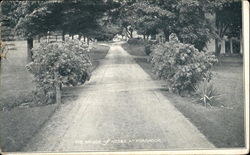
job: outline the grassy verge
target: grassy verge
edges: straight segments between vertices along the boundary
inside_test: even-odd
[[[10,51],[8,54],[8,60],[2,62],[0,73],[0,109],[0,148],[4,151],[16,151],[20,150],[25,143],[37,132],[50,117],[54,113],[58,106],[56,104],[40,106],[30,107],[28,103],[32,101],[31,93],[35,87],[32,81],[32,77],[25,68],[27,55],[26,54],[26,41],[17,41],[13,43],[16,45],[16,50]],[[92,50],[90,56],[93,61],[92,71],[99,65],[99,61],[105,57],[109,49],[109,47],[95,44]],[[74,100],[77,96],[71,93],[66,96],[62,98],[63,102],[67,101]]]
[[[33,82],[32,83],[33,77],[32,76],[25,68],[26,62],[27,64],[26,57],[27,57],[26,52],[26,44],[20,41],[17,41],[12,44],[15,44],[18,50],[14,50],[9,53],[8,58],[7,60],[3,61],[3,62],[0,67],[0,93],[1,91],[0,98],[0,111],[4,110],[11,110],[11,109],[20,105],[24,103],[28,103],[32,102],[32,92],[35,88],[35,86]],[[106,46],[95,44],[91,50],[90,52],[90,56],[92,61],[92,66],[91,71],[96,70],[94,69],[98,67],[100,60],[104,59],[104,58],[108,52],[109,48],[110,47]]]
[[[94,45],[90,52],[90,56],[92,61],[92,65],[93,65],[91,69],[93,71],[99,66],[100,60],[104,59],[108,52],[110,47],[102,45],[101,45],[95,44],[97,45]]]
[[[38,130],[50,117],[54,112],[56,110],[56,106],[54,103],[53,105],[49,105],[45,106],[29,108],[27,107],[20,108],[16,108],[10,111],[5,111],[0,113],[0,144],[2,151],[19,151],[28,140],[33,137],[33,136]]]
[[[234,58],[226,57],[224,58],[220,58],[221,62],[213,68],[214,77],[213,81],[214,85],[218,91],[222,96],[219,104],[211,108],[207,108],[200,104],[195,103],[193,98],[189,97],[181,97],[175,94],[162,90],[161,91],[179,111],[195,125],[215,146],[220,148],[237,147],[244,147],[244,111],[243,88],[243,75],[242,58]],[[153,79],[157,79],[151,71],[152,68],[150,64],[147,60],[147,58],[141,58],[139,57],[134,59]],[[135,50],[131,50],[133,46],[124,45],[129,47],[124,48],[130,53],[136,54]]]

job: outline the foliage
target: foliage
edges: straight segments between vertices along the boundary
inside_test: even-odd
[[[19,5],[20,5],[15,12],[15,14],[21,14],[18,17],[17,22],[15,26],[15,33],[25,38],[32,38],[37,35],[45,34],[50,30],[51,30],[54,25],[55,20],[51,20],[54,14],[52,9],[48,3],[41,1],[37,1],[33,2],[31,1],[28,1],[24,2],[20,2]]]
[[[216,9],[216,33],[216,53],[219,54],[221,49],[221,40],[225,38],[223,37],[226,36],[230,38],[232,37],[236,37],[240,39],[242,39],[240,37],[242,29],[242,18],[241,1],[237,0],[235,0],[230,2],[222,4],[222,7]]]
[[[133,38],[132,32],[135,30],[140,34],[145,35],[153,35],[157,33],[157,30],[162,23],[162,19],[171,21],[170,20],[174,17],[174,14],[169,11],[158,6],[151,2],[152,3],[145,1],[125,1],[127,2],[122,2],[120,6],[116,11],[116,16],[112,17],[116,19],[115,20],[120,26],[124,28],[124,35],[128,36],[129,38]],[[166,22],[165,25],[166,27]]]
[[[147,55],[151,55],[149,54],[153,52],[152,51],[155,44],[156,46],[157,42],[158,41],[146,40],[145,43],[144,47],[145,45],[145,52]]]
[[[213,84],[212,83],[207,81],[206,79],[205,81],[203,81],[198,84],[194,87],[196,93],[199,97],[198,103],[202,103],[205,106],[209,105],[210,106],[214,105],[214,104],[218,103],[219,96],[220,96],[218,92],[215,88]]]
[[[176,20],[177,20],[176,27],[174,28],[174,32],[178,34],[178,36],[183,43],[193,44],[197,49],[202,50],[206,45],[207,41],[208,41],[212,38],[214,38],[214,34],[213,30],[214,28],[211,20],[205,17],[208,12],[209,11],[205,9],[208,2],[207,2],[203,0],[182,0],[179,4],[176,10],[180,13],[179,14]]]
[[[144,40],[140,38],[130,38],[127,42],[128,44],[133,45],[143,46],[144,48],[145,54],[148,55],[152,52],[152,50],[153,46],[157,44],[157,42],[152,40]]]
[[[83,33],[86,35],[93,38],[97,39],[99,41],[109,41],[113,39],[115,35],[119,33],[120,29],[120,28],[115,25],[108,23],[101,23],[103,24],[99,23],[101,24],[94,30],[93,29],[88,32],[89,33]]]
[[[142,39],[138,38],[130,38],[127,42],[129,43],[127,44],[136,45],[140,45],[144,44],[144,41]]]
[[[194,86],[201,81],[206,80],[211,80],[212,74],[210,70],[213,65],[217,60],[213,54],[209,52],[200,51],[192,45],[188,44],[184,44],[179,41],[175,34],[171,34],[169,38],[170,42],[162,43],[158,44],[153,47],[152,58],[151,62],[153,66],[153,71],[159,78],[167,80],[172,91],[180,93],[183,91],[189,91],[187,92],[193,91]]]
[[[104,16],[104,12],[107,11],[107,7],[106,3],[102,0],[97,0],[89,1],[91,0],[59,1],[48,1],[43,0],[39,1],[24,1],[16,2],[14,10],[9,6],[10,4],[6,3],[6,9],[5,14],[9,16],[14,25],[17,34],[22,36],[26,38],[30,38],[34,37],[38,35],[45,35],[49,31],[61,31],[65,34],[73,35],[78,34],[88,36],[92,32],[96,32],[100,25],[99,20]]]
[[[13,38],[13,30],[15,26],[16,22],[16,20],[14,16],[12,15],[15,10],[17,9],[18,5],[17,6],[18,2],[16,1],[1,1],[0,5],[1,9],[1,14],[0,18],[1,22],[1,39],[5,41],[8,40],[12,40]]]
[[[89,69],[91,65],[90,59],[88,53],[88,46],[77,40],[69,40],[65,42],[51,43],[47,43],[45,42],[41,43],[39,47],[35,49],[33,49],[34,53],[33,57],[34,61],[28,64],[27,68],[34,76],[36,84],[37,84],[38,96],[44,96],[48,100],[52,100],[55,95],[55,86],[58,85],[74,86],[82,84],[87,80],[89,80],[90,76]]]
[[[217,34],[221,37],[225,36],[223,35],[227,35],[230,37],[240,37],[239,35],[242,28],[242,18],[241,1],[237,0],[239,1],[233,1],[229,3],[226,3],[222,5],[222,8],[218,8],[216,14],[216,18]],[[228,31],[229,30],[231,31]]]
[[[59,8],[61,9],[58,14],[60,14],[59,19],[60,19],[60,23],[57,28],[61,30],[65,33],[72,34],[70,35],[79,34],[89,37],[97,36],[94,34],[99,32],[102,20],[102,19],[105,15],[104,14],[107,9],[107,7],[106,3],[102,0],[76,0],[74,1],[65,1],[61,3]]]
[[[222,17],[217,19],[224,23],[229,23],[231,28],[236,27],[235,29],[237,29],[240,22],[241,18],[238,18],[241,14],[239,0],[233,0],[230,1],[226,0],[219,0],[217,1],[211,0],[147,0],[134,0],[130,1],[121,1],[114,17],[120,26],[124,27],[126,33],[128,37],[132,38],[132,31],[136,30],[140,34],[148,36],[149,35],[154,35],[160,32],[164,33],[166,40],[171,33],[176,33],[180,40],[184,43],[193,44],[198,50],[202,50],[206,45],[207,41],[208,41],[212,38],[216,38],[215,24],[214,26],[213,22],[216,22],[209,18],[209,15],[213,15],[217,11],[216,16]],[[230,9],[234,11],[225,11]],[[235,5],[234,3],[238,3],[239,5]],[[233,7],[227,7],[232,5]],[[224,8],[230,8],[225,10]]]
[[[0,39],[0,62],[2,58],[6,58],[5,59],[7,58],[8,48],[6,44],[2,41]]]

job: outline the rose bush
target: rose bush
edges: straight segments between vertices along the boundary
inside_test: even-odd
[[[53,99],[55,99],[56,89],[57,85],[61,90],[62,85],[69,86],[74,86],[82,84],[90,78],[90,74],[89,69],[91,65],[89,54],[89,50],[87,45],[78,40],[70,40],[63,42],[58,42],[50,43],[44,42],[40,44],[38,48],[32,50],[34,54],[33,57],[34,61],[30,63],[26,66],[29,71],[34,75],[34,80],[37,85],[37,90],[39,90],[35,95],[40,99],[42,98],[41,102],[53,102]]]
[[[210,70],[213,64],[217,62],[217,59],[213,53],[209,52],[200,51],[193,46],[193,45],[181,43],[176,36],[177,35],[172,34],[169,38],[169,42],[164,43],[160,43],[156,45],[152,48],[151,59],[151,63],[153,67],[153,72],[161,79],[166,79],[171,90],[178,93],[185,91],[189,92],[194,91],[194,86],[201,81],[206,80],[210,81],[212,74]]]

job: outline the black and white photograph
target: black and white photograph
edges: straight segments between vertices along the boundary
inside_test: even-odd
[[[222,153],[247,154],[249,150],[249,65],[249,29],[245,25],[249,24],[249,2],[242,0],[21,0],[1,0],[0,5],[0,135],[0,152],[5,153],[90,153],[117,153],[126,152],[141,153],[146,152],[157,153],[183,153],[188,152],[209,154],[210,150]]]

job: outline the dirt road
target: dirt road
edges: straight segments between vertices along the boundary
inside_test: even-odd
[[[93,74],[91,80],[83,86],[78,88],[78,99],[62,105],[53,116],[22,151],[110,151],[137,150],[159,149],[163,150],[172,149],[205,148],[213,148],[214,146],[199,132],[197,128],[188,121],[159,91],[161,87],[160,82],[154,81],[142,69],[125,50],[123,50],[119,44],[112,44],[110,50],[98,69]]]

